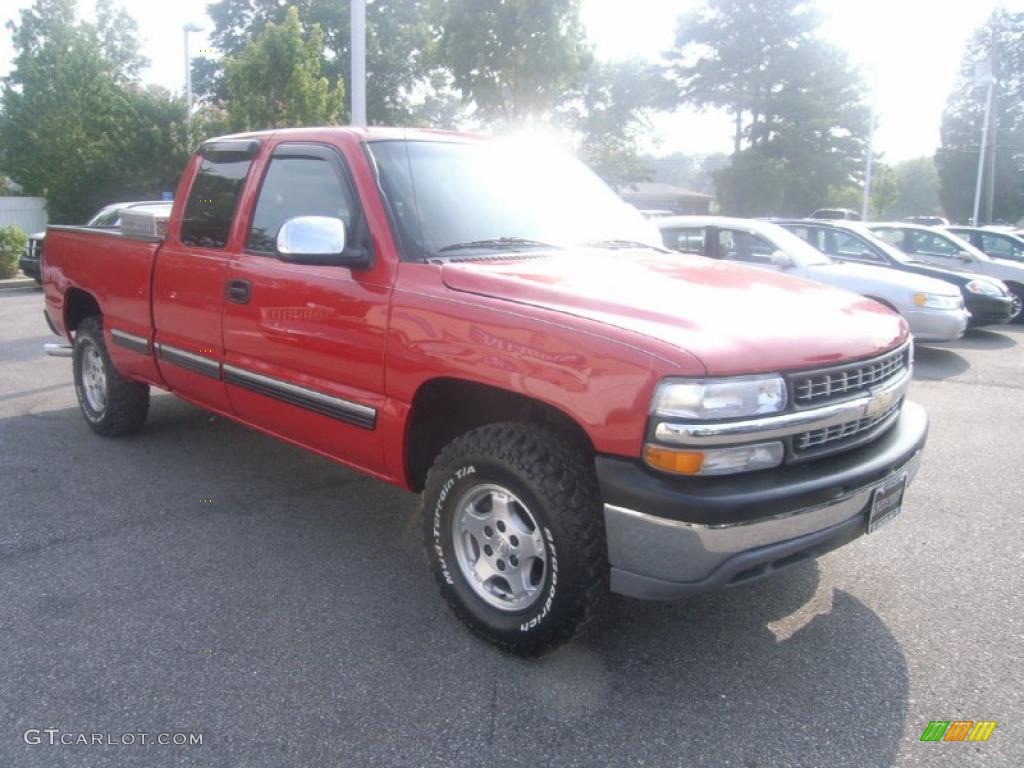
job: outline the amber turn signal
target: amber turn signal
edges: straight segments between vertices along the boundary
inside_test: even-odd
[[[703,452],[686,451],[662,447],[657,445],[647,444],[644,449],[644,459],[649,466],[671,473],[693,475],[699,473],[703,464],[704,456]]]

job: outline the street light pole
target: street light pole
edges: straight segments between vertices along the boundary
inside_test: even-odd
[[[351,125],[359,127],[365,127],[367,123],[366,110],[366,31],[365,0],[351,0]]]
[[[994,91],[995,78],[992,69],[991,60],[981,62],[975,65],[975,86],[987,85],[986,107],[983,120],[974,203],[972,225],[980,226],[979,216],[985,163]]]
[[[190,152],[192,148],[192,119],[193,107],[192,92],[191,69],[189,41],[189,33],[201,31],[200,27],[192,23],[183,24],[184,43],[186,106],[187,130],[187,139]]]
[[[865,184],[862,205],[861,217],[863,221],[868,221],[869,206],[870,202],[872,176],[873,154],[873,142],[875,123],[875,112],[874,101],[872,101],[870,116],[868,142],[866,158]]]

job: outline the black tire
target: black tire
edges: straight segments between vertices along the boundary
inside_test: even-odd
[[[149,385],[129,380],[121,376],[114,366],[107,352],[103,336],[101,317],[93,316],[83,320],[79,325],[74,338],[72,361],[74,382],[79,404],[87,423],[94,432],[107,437],[123,436],[139,431],[145,423],[149,406]],[[98,355],[103,374],[104,403],[98,408],[90,399],[86,390],[84,359],[94,353]]]
[[[1024,323],[1024,286],[1014,283],[1008,285],[1009,290],[1014,303],[1014,310],[1017,314],[1010,319],[1012,323],[1020,324]]]
[[[475,633],[506,650],[523,656],[536,656],[574,638],[592,618],[607,590],[608,573],[602,507],[592,458],[566,438],[542,426],[516,423],[499,423],[475,429],[454,440],[440,453],[429,473],[423,495],[425,536],[428,558],[442,594],[456,615]],[[525,506],[536,523],[537,541],[543,540],[547,555],[542,577],[538,576],[536,601],[521,610],[497,609],[484,600],[466,578],[455,550],[454,527],[460,501],[484,487],[496,485],[508,490]]]

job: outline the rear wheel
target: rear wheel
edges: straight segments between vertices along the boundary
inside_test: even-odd
[[[426,549],[441,592],[458,617],[474,632],[505,649],[523,655],[536,655],[574,638],[591,618],[606,591],[607,575],[602,510],[592,461],[577,447],[555,432],[529,424],[504,423],[481,427],[458,438],[443,450],[429,473],[424,496]]]
[[[80,323],[75,335],[72,358],[74,383],[80,407],[90,427],[99,434],[106,436],[119,436],[133,433],[141,429],[148,413],[149,401],[149,385],[126,379],[120,375],[112,363],[106,349],[102,331],[102,323],[100,317],[88,317]]]

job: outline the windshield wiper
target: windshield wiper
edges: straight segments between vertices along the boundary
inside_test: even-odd
[[[585,243],[585,246],[592,247],[614,249],[637,248],[643,248],[660,251],[666,251],[664,249],[645,242],[621,239],[610,239]]]
[[[513,249],[519,247],[537,247],[554,248],[558,247],[551,244],[520,237],[498,237],[451,244],[440,248],[438,252],[448,252],[458,250],[478,248]]]

